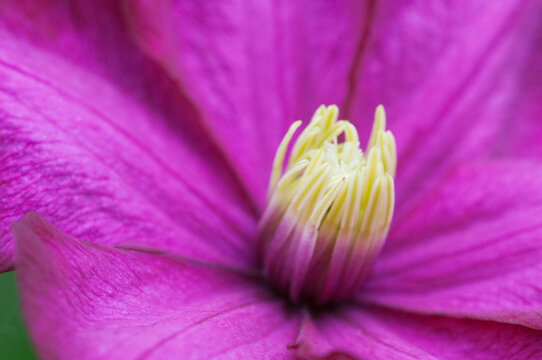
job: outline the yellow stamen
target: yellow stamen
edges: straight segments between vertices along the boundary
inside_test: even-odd
[[[260,225],[260,243],[265,266],[264,271],[268,274],[285,273],[272,268],[278,264],[295,268],[295,264],[288,264],[274,259],[278,256],[289,256],[304,265],[303,269],[293,269],[296,276],[310,277],[290,281],[286,278],[275,279],[279,286],[287,286],[291,297],[296,300],[300,297],[315,297],[317,302],[325,302],[334,298],[333,291],[343,292],[359,283],[384,243],[391,221],[394,205],[394,179],[396,168],[396,149],[395,140],[391,132],[386,130],[386,118],[383,106],[377,107],[366,155],[361,151],[357,129],[347,121],[338,119],[338,108],[334,105],[319,107],[310,122],[295,141],[285,168],[284,163],[288,146],[302,122],[298,121],[291,126],[277,150],[269,183],[268,204]],[[348,276],[348,271],[359,277],[353,281],[341,280],[337,273]],[[280,242],[282,254],[275,254],[277,247],[270,247],[274,241]],[[299,251],[298,241],[307,242],[306,253]],[[278,229],[287,229],[279,240],[277,233]],[[274,249],[268,259],[267,249]],[[330,284],[331,279],[335,279],[336,284]]]

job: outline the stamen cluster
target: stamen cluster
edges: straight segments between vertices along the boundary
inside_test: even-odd
[[[349,121],[338,120],[338,107],[333,106],[318,108],[308,126],[304,129],[295,142],[285,168],[284,161],[289,143],[301,122],[297,121],[289,129],[277,151],[270,180],[267,206],[260,222],[259,233],[259,243],[265,276],[278,288],[288,293],[293,301],[305,300],[317,304],[321,304],[346,298],[357,290],[369,272],[384,243],[392,217],[394,205],[394,177],[396,169],[396,150],[394,138],[390,131],[385,130],[386,121],[383,107],[379,106],[376,111],[374,124],[365,156],[361,150],[357,131]]]

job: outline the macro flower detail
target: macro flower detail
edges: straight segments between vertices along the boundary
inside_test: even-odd
[[[287,146],[300,122],[293,123],[279,147],[273,165],[269,188],[268,203],[260,221],[258,239],[265,275],[275,286],[287,293],[294,302],[303,299],[318,305],[347,298],[356,292],[370,270],[385,241],[393,213],[395,193],[393,179],[396,167],[396,154],[395,141],[391,132],[385,130],[385,113],[382,105],[377,108],[366,157],[362,152],[357,131],[352,124],[344,120],[338,121],[338,108],[334,106],[321,106],[315,113],[310,123],[299,136],[292,149],[285,171],[281,175]],[[338,142],[339,136],[344,136],[344,142]]]
[[[518,360],[542,358],[542,141],[542,29],[540,1],[333,1],[129,0],[7,1],[0,6],[0,271],[15,271],[22,315],[37,355],[46,360],[152,360],[157,359],[369,360]]]

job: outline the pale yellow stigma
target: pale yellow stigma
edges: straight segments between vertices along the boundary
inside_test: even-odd
[[[272,202],[279,201],[284,205],[286,204],[304,220],[319,226],[320,230],[333,232],[338,228],[351,232],[355,236],[360,232],[366,235],[382,236],[386,234],[390,223],[394,205],[394,179],[396,168],[396,149],[394,135],[385,129],[386,119],[383,106],[377,106],[372,132],[367,148],[367,156],[362,153],[356,128],[346,120],[338,120],[338,108],[334,105],[326,107],[322,105],[315,113],[310,123],[296,140],[283,175],[283,165],[287,147],[301,121],[295,122],[290,128],[279,147],[274,161],[268,194]],[[344,142],[339,142],[340,135],[344,135]]]
[[[313,297],[320,303],[346,296],[361,282],[383,244],[391,222],[394,205],[394,179],[396,168],[396,148],[394,136],[386,128],[386,118],[383,106],[377,106],[373,127],[365,154],[361,151],[357,130],[349,121],[338,120],[338,108],[333,105],[319,107],[308,125],[300,134],[292,147],[286,168],[284,162],[288,146],[302,122],[298,121],[291,126],[277,150],[270,179],[267,208],[260,222],[260,246],[264,262],[264,272],[280,287],[288,291],[295,301],[300,297]],[[294,267],[289,261],[299,262]],[[344,276],[353,278],[345,282]]]

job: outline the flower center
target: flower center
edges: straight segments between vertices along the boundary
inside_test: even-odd
[[[350,122],[338,119],[338,108],[333,105],[319,107],[308,126],[302,131],[292,148],[286,167],[284,161],[288,146],[301,121],[297,121],[291,126],[277,150],[270,179],[267,205],[259,224],[258,243],[263,265],[264,274],[274,286],[287,293],[294,302],[305,301],[318,305],[348,298],[357,291],[367,276],[386,239],[394,208],[394,178],[396,166],[396,150],[394,137],[391,132],[385,130],[386,122],[383,106],[377,106],[375,119],[366,154],[361,151],[357,131]]]

